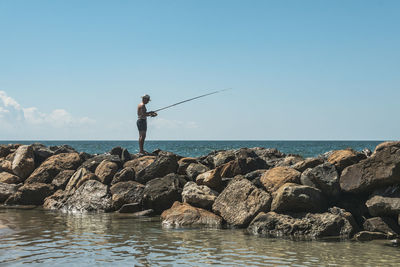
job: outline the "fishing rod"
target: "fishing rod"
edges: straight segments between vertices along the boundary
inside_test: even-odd
[[[158,109],[152,112],[156,112],[167,109],[168,108],[181,104],[187,102],[200,98],[214,94],[215,94],[232,89],[233,88],[229,88],[221,90],[220,90],[209,93],[192,98],[176,103],[162,108]]]

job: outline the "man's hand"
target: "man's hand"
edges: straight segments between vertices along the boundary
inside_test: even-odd
[[[156,112],[152,111],[150,111],[149,114],[151,117],[156,117],[158,114]]]

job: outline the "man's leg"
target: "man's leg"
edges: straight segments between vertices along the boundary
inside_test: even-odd
[[[140,152],[138,153],[143,153],[143,154],[145,153],[144,148],[144,144],[146,136],[146,131],[139,131],[139,146]]]

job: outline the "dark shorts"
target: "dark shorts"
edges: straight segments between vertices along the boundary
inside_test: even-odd
[[[139,131],[147,131],[147,120],[145,119],[138,119],[137,122],[137,126]]]

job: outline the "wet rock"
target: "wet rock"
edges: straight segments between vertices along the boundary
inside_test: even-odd
[[[358,241],[367,241],[378,240],[387,239],[387,236],[383,233],[379,232],[361,231],[354,235],[353,240]]]
[[[359,193],[370,193],[375,189],[381,187],[398,183],[400,182],[400,142],[390,145],[388,144],[377,148],[371,157],[368,158],[346,168],[343,172],[340,178],[340,185],[342,190],[346,192]]]
[[[218,195],[218,192],[215,191],[204,185],[200,186],[193,182],[187,182],[183,188],[182,197],[184,203],[187,203],[195,207],[197,207],[205,209],[210,209],[211,207]]]
[[[70,195],[69,193],[60,189],[61,190],[58,190],[52,195],[44,199],[43,207],[44,209],[55,210],[60,210],[63,206],[67,200]]]
[[[273,200],[271,204],[271,211],[282,212],[319,212],[323,211],[326,207],[326,202],[320,190],[313,187],[301,185],[290,183],[286,183],[280,188],[275,192]]]
[[[68,183],[70,179],[73,175],[76,172],[73,170],[66,170],[62,171],[53,179],[52,184],[57,190],[60,189],[64,190]]]
[[[134,181],[128,181],[124,182],[120,182],[113,185],[110,189],[112,196],[112,204],[113,210],[117,210],[121,208],[122,206],[126,204],[137,203],[141,203],[143,199],[143,191],[145,186],[141,184]]]
[[[178,161],[178,168],[177,173],[183,175],[187,174],[186,173],[186,171],[190,164],[195,163],[199,163],[197,159],[195,158],[190,157],[186,157],[181,159]]]
[[[220,173],[221,168],[217,168],[198,175],[196,178],[196,183],[199,185],[203,185],[207,186],[212,189],[216,191],[221,191],[223,187],[222,179]]]
[[[140,203],[129,203],[131,204],[126,204],[122,205],[122,206],[118,212],[121,213],[135,213],[141,211],[141,207],[142,207]]]
[[[199,208],[194,207],[186,203],[175,202],[170,209],[164,211],[161,215],[162,221],[162,225],[165,227],[174,227],[193,226],[222,227],[222,218],[206,210]]]
[[[156,214],[160,214],[165,210],[171,207],[175,201],[181,201],[181,197],[182,189],[186,181],[183,176],[178,175],[174,174],[170,174],[162,178],[156,178],[149,181],[145,186],[143,193],[144,198],[143,200],[144,208],[149,209],[153,209]]]
[[[186,170],[185,174],[189,177],[190,180],[195,180],[198,175],[206,172],[209,171],[209,168],[206,166],[200,163],[190,163]]]
[[[373,232],[381,232],[387,235],[388,236],[395,237],[400,234],[400,228],[397,224],[392,218],[388,217],[375,217],[366,220],[363,225],[363,228],[368,231]]]
[[[335,166],[330,163],[325,163],[312,168],[310,168],[303,172],[300,179],[301,184],[314,187],[320,189],[325,195],[330,196],[336,196],[340,194],[339,175]]]
[[[171,153],[164,153],[160,155],[159,155],[155,161],[149,165],[144,169],[138,172],[136,176],[136,180],[141,183],[145,183],[153,179],[158,177],[162,177],[170,173],[176,173],[178,168],[178,162],[177,164],[178,159],[176,155]]]
[[[11,196],[6,200],[6,204],[9,205],[19,204],[22,205],[42,205],[45,198],[53,194],[55,190],[53,185],[41,183],[33,183],[31,184],[25,184],[21,187],[18,190],[15,194]]]
[[[338,213],[333,213],[329,212],[313,214],[307,213],[279,214],[273,211],[266,213],[262,212],[257,215],[246,230],[252,234],[268,237],[287,237],[299,239],[313,239],[327,237],[339,237],[348,239],[353,235],[354,231],[352,224],[345,215]]]
[[[321,158],[308,158],[304,160],[297,163],[293,166],[293,170],[294,169],[300,172],[304,172],[305,170],[309,168],[313,168],[319,165],[324,163],[324,160]]]
[[[122,166],[122,164],[121,160],[118,156],[114,155],[106,154],[102,154],[93,157],[85,161],[81,166],[83,168],[85,168],[91,172],[93,172],[94,173],[99,164],[103,161],[106,160],[106,161],[115,163],[119,166],[118,167]]]
[[[251,182],[245,179],[235,178],[221,193],[214,202],[212,209],[214,213],[222,217],[229,225],[240,227],[246,227],[251,220],[261,211],[270,211],[271,198],[268,193],[255,187]]]
[[[111,184],[112,185],[116,184],[120,182],[133,181],[135,180],[135,173],[133,168],[127,167],[126,167],[116,173],[113,178]]]
[[[360,153],[351,149],[346,149],[344,150],[338,150],[333,152],[328,158],[328,162],[334,165],[335,165],[339,172],[340,172],[349,166],[357,163],[361,160],[366,158],[366,156],[362,153]]]
[[[6,201],[9,197],[15,194],[20,186],[19,185],[3,183],[4,182],[0,182],[0,203],[2,203]]]
[[[156,160],[156,156],[144,156],[139,158],[138,158],[128,161],[124,164],[124,167],[130,167],[134,169],[135,173],[139,173],[140,172],[150,165]]]
[[[95,171],[95,175],[98,177],[101,182],[109,186],[114,176],[117,172],[118,170],[118,166],[116,163],[104,160],[103,160],[96,169]]]
[[[0,183],[14,184],[18,184],[23,182],[23,179],[13,174],[6,172],[0,172]]]
[[[76,212],[99,211],[112,211],[112,204],[111,195],[108,190],[107,185],[95,180],[88,180],[77,189],[68,199],[63,206],[62,209],[68,211]]]
[[[24,145],[22,146],[21,146],[16,150],[14,158],[12,162],[12,167],[13,173],[20,177],[24,180],[34,171],[35,167],[34,155],[33,151],[32,146]]]
[[[54,178],[63,170],[76,170],[81,163],[81,159],[77,153],[63,153],[56,155],[52,156],[40,165],[29,177],[25,182],[28,183],[51,183]]]
[[[260,179],[260,181],[268,192],[274,192],[280,188],[283,184],[288,183],[295,183],[299,184],[300,183],[300,179],[301,173],[289,167],[276,167],[272,169],[271,169],[264,173]]]

